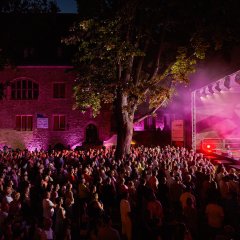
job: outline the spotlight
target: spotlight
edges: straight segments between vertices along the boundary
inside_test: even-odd
[[[215,144],[211,143],[211,140],[209,144],[209,140],[205,140],[207,141],[203,141],[202,144],[202,151],[206,153],[212,153],[215,148],[216,148]]]
[[[213,90],[216,94],[217,93],[221,92],[220,84],[218,81],[213,88]]]
[[[232,88],[230,86],[231,79],[230,76],[226,76],[224,80],[224,86],[228,89]]]
[[[211,96],[214,92],[211,85],[209,85],[205,87],[205,93],[207,96]]]
[[[201,97],[205,97],[206,95],[205,87],[204,89],[203,87],[200,91]]]
[[[223,91],[228,91],[230,87],[229,88],[230,78],[229,80],[225,78],[226,79],[223,79],[219,80],[219,86],[222,92]],[[227,84],[228,82],[228,86]]]
[[[214,93],[213,86],[214,85],[208,85],[208,91],[211,95],[212,94]]]
[[[240,71],[236,74],[235,78],[235,82],[239,84],[240,84]]]
[[[240,70],[239,72],[232,74],[231,75],[226,77],[224,83],[225,86],[229,88],[231,89],[229,90],[233,90],[237,88],[238,90],[240,87]]]

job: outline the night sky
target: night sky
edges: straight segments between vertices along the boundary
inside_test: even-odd
[[[58,5],[61,10],[61,13],[75,13],[77,12],[76,1],[74,0],[56,0],[56,1]]]

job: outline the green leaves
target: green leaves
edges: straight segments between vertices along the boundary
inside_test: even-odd
[[[75,86],[74,89],[74,93],[75,99],[76,101],[74,107],[73,105],[73,109],[79,109],[84,113],[87,109],[91,108],[93,112],[93,116],[95,116],[99,113],[101,106],[101,102],[98,93],[95,93],[89,89],[85,88],[86,89],[78,87],[80,86]]]
[[[0,3],[0,12],[5,13],[22,13],[20,14],[27,13],[55,13],[60,11],[60,10],[57,5],[56,1],[52,0],[2,0]]]
[[[194,56],[196,56],[196,58],[201,60],[205,59],[206,55],[207,52],[210,47],[209,41],[208,43],[203,37],[196,35],[191,39],[191,44],[193,48],[194,52]]]
[[[188,56],[188,49],[186,48],[181,47],[178,49],[178,53],[176,57],[176,61],[172,64],[171,69],[171,74],[174,82],[184,83],[188,83],[189,79],[189,74],[193,72],[194,72],[196,63],[197,62],[194,56],[194,53],[192,56]]]
[[[195,71],[197,64],[205,59],[210,47],[214,46],[218,49],[223,45],[224,37],[215,33],[211,35],[214,26],[211,13],[218,14],[218,11],[212,13],[209,7],[205,17],[201,9],[209,5],[207,1],[202,2],[188,1],[180,2],[176,0],[162,1],[155,0],[151,1],[140,1],[130,0],[126,1],[117,1],[116,5],[111,1],[106,6],[106,0],[101,3],[101,14],[97,14],[94,8],[90,18],[85,17],[74,25],[70,31],[70,36],[62,41],[68,45],[76,46],[76,53],[74,57],[74,63],[78,72],[78,79],[75,90],[76,106],[85,108],[91,106],[94,112],[98,113],[102,103],[113,104],[117,92],[128,95],[126,109],[136,109],[137,105],[150,99],[150,106],[155,108],[167,102],[175,92],[175,85],[189,82],[189,75]],[[108,12],[112,7],[113,13]],[[78,1],[80,6],[83,2]]]
[[[194,34],[193,38],[190,39],[190,46],[183,47],[179,47],[177,51],[176,60],[172,65],[171,68],[171,72],[174,82],[184,83],[188,83],[189,81],[189,74],[195,72],[196,65],[199,61],[200,60],[204,60],[206,56],[206,54],[210,47],[210,45],[202,36],[198,34]]]
[[[92,19],[82,21],[76,24],[71,29],[71,35],[62,41],[68,45],[73,45],[77,46],[77,50],[74,61],[79,70],[78,79],[74,90],[75,94],[76,104],[75,108],[85,108],[91,106],[96,115],[99,111],[102,103],[112,103],[116,95],[116,90],[121,89],[124,91],[135,88],[133,87],[131,73],[129,78],[126,77],[132,70],[130,66],[131,59],[135,57],[144,56],[144,52],[136,47],[130,42],[124,39],[118,31],[120,27],[118,18],[112,20],[97,21]],[[87,98],[80,95],[87,93],[86,92],[86,88],[88,97]]]

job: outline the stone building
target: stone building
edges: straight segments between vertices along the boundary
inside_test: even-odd
[[[2,36],[0,40],[0,49],[10,60],[11,64],[0,71],[0,90],[1,94],[0,105],[0,148],[6,145],[13,148],[46,149],[50,146],[53,147],[56,145],[74,148],[83,144],[98,144],[111,137],[110,119],[111,113],[106,110],[102,110],[101,114],[94,119],[89,110],[83,114],[80,110],[73,110],[74,99],[73,98],[73,86],[76,75],[71,71],[71,63],[72,49],[67,48],[61,43],[61,39],[67,34],[69,29],[77,15],[71,14],[0,14],[0,28],[4,34]]]
[[[99,116],[93,118],[90,111],[83,113],[78,110],[73,110],[74,99],[72,90],[75,77],[73,73],[65,72],[72,67],[66,66],[19,66],[14,69],[8,68],[0,72],[0,81],[6,86],[3,91],[3,96],[0,102],[0,107],[1,111],[0,118],[0,146],[6,145],[13,148],[46,149],[51,145],[53,147],[57,144],[72,148],[84,144],[82,143],[95,144],[105,141],[111,136],[110,121],[111,113],[104,109]]]

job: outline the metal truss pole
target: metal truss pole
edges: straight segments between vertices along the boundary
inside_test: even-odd
[[[192,121],[192,148],[195,152],[196,150],[196,91],[193,91],[191,95],[191,105]]]

